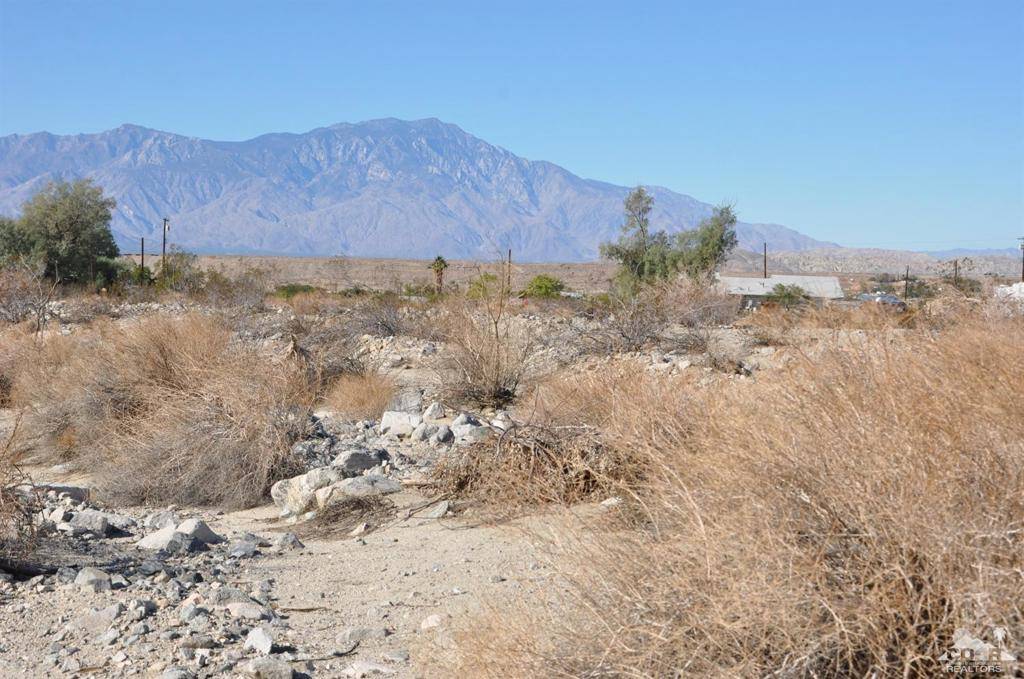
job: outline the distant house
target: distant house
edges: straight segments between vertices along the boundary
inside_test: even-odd
[[[750,276],[718,276],[717,286],[727,294],[741,296],[744,308],[759,307],[769,295],[770,296],[777,285],[796,286],[800,288],[813,300],[819,304],[827,300],[842,300],[845,296],[838,278],[831,276],[789,275],[771,275],[766,278]]]

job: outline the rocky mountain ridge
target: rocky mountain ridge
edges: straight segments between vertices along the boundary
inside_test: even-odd
[[[449,258],[491,259],[511,248],[519,261],[585,261],[595,259],[600,242],[616,238],[622,219],[622,200],[630,188],[579,177],[553,163],[527,160],[473,136],[456,126],[433,119],[410,121],[386,119],[320,128],[303,134],[274,133],[239,142],[212,141],[127,125],[102,133],[61,136],[45,133],[0,137],[0,214],[16,214],[24,202],[51,179],[91,177],[119,202],[112,229],[125,251],[137,251],[140,237],[158,239],[163,217],[171,218],[171,241],[194,252],[216,253],[383,257],[431,257],[439,252]],[[649,187],[656,200],[652,226],[674,232],[692,227],[711,212],[713,206],[662,187]],[[737,228],[741,247],[759,251],[765,241],[772,252],[835,247],[776,224],[742,223]]]

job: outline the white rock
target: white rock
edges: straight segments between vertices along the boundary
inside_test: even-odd
[[[282,480],[274,484],[271,489],[271,495],[274,502],[281,510],[282,516],[296,516],[302,514],[314,501],[316,491],[343,479],[345,475],[341,469],[332,467],[322,467],[310,471],[305,474],[289,479]]]
[[[261,654],[268,655],[271,653],[273,646],[273,638],[269,630],[262,626],[253,628],[248,634],[243,645],[244,650],[254,650]]]
[[[268,656],[253,659],[241,667],[245,675],[257,679],[291,679],[294,675],[293,670],[287,662],[281,659],[274,657]]]
[[[371,677],[375,675],[388,675],[396,673],[394,669],[380,663],[367,660],[359,660],[348,666],[342,673],[345,677]]]
[[[423,413],[423,419],[428,420],[438,420],[445,417],[445,410],[443,405],[439,402],[432,402]]]
[[[106,591],[111,590],[111,583],[110,576],[102,570],[92,567],[85,567],[79,571],[73,583],[84,590],[95,592]]]
[[[379,427],[380,434],[390,434],[397,437],[409,436],[413,431],[422,421],[422,417],[417,413],[411,413],[400,411],[385,411],[382,415]]]
[[[137,548],[143,549],[160,550],[166,548],[173,538],[175,533],[177,532],[175,526],[170,525],[146,536],[135,543]]]
[[[193,518],[182,522],[177,526],[176,531],[192,537],[206,544],[217,544],[224,541],[224,538],[217,534],[203,521],[199,519]]]
[[[420,629],[425,631],[437,628],[443,623],[443,617],[439,614],[432,614],[426,618],[421,622]]]
[[[248,620],[268,620],[272,618],[271,613],[264,607],[254,602],[234,602],[228,603],[225,607],[233,618]]]

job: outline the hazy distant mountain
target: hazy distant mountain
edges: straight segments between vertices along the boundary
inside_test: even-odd
[[[1019,248],[1006,247],[1008,248],[998,248],[978,249],[964,248],[936,251],[929,251],[926,253],[939,259],[949,259],[967,257],[1020,257],[1020,252]]]
[[[171,241],[196,252],[415,257],[492,258],[510,247],[519,261],[578,261],[596,258],[599,243],[616,237],[622,220],[622,201],[629,188],[581,178],[550,162],[526,160],[436,119],[409,121],[386,119],[320,128],[304,134],[270,134],[241,142],[216,142],[127,125],[103,133],[60,136],[44,133],[0,137],[0,214],[16,214],[25,200],[52,178],[92,177],[119,203],[112,229],[126,251],[137,251],[140,235],[157,242],[163,216],[172,220]],[[664,188],[650,187],[656,201],[652,225],[672,231],[693,227],[712,210],[710,205]],[[835,247],[779,225],[741,223],[737,229],[741,247],[760,251],[764,240],[772,251]]]

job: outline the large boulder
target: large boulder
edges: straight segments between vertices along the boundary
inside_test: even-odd
[[[424,420],[438,420],[444,418],[446,414],[443,404],[436,402],[431,403],[423,413]]]
[[[165,527],[146,536],[136,542],[136,547],[143,549],[159,550],[165,548],[176,533],[174,524]]]
[[[175,526],[168,526],[146,536],[135,543],[137,548],[151,550],[159,550],[171,553],[185,553],[204,550],[205,543],[191,534],[179,532]]]
[[[400,482],[387,477],[376,475],[366,475],[357,477],[346,479],[325,488],[318,490],[315,496],[317,507],[322,509],[347,497],[358,497],[377,496],[399,492],[402,488]]]
[[[193,518],[182,522],[176,527],[176,532],[187,535],[205,544],[217,544],[226,540],[216,533],[202,520]]]
[[[99,536],[105,536],[112,530],[103,512],[88,509],[77,512],[71,519],[69,523],[76,533],[85,532],[89,532]]]
[[[79,571],[74,581],[75,585],[84,590],[94,592],[109,591],[111,588],[111,578],[106,572],[94,567],[85,567]]]
[[[310,471],[305,474],[293,478],[280,481],[274,484],[271,489],[271,497],[284,516],[294,516],[302,514],[314,501],[316,491],[343,479],[345,475],[341,469],[330,467],[322,467]]]
[[[129,517],[109,512],[105,512],[93,509],[84,509],[76,513],[69,523],[74,527],[84,529],[98,535],[106,535],[113,531],[127,531],[136,525],[135,520]]]
[[[385,411],[382,415],[379,427],[380,434],[390,434],[397,437],[409,436],[422,421],[422,417],[417,413],[411,413],[399,411]]]

